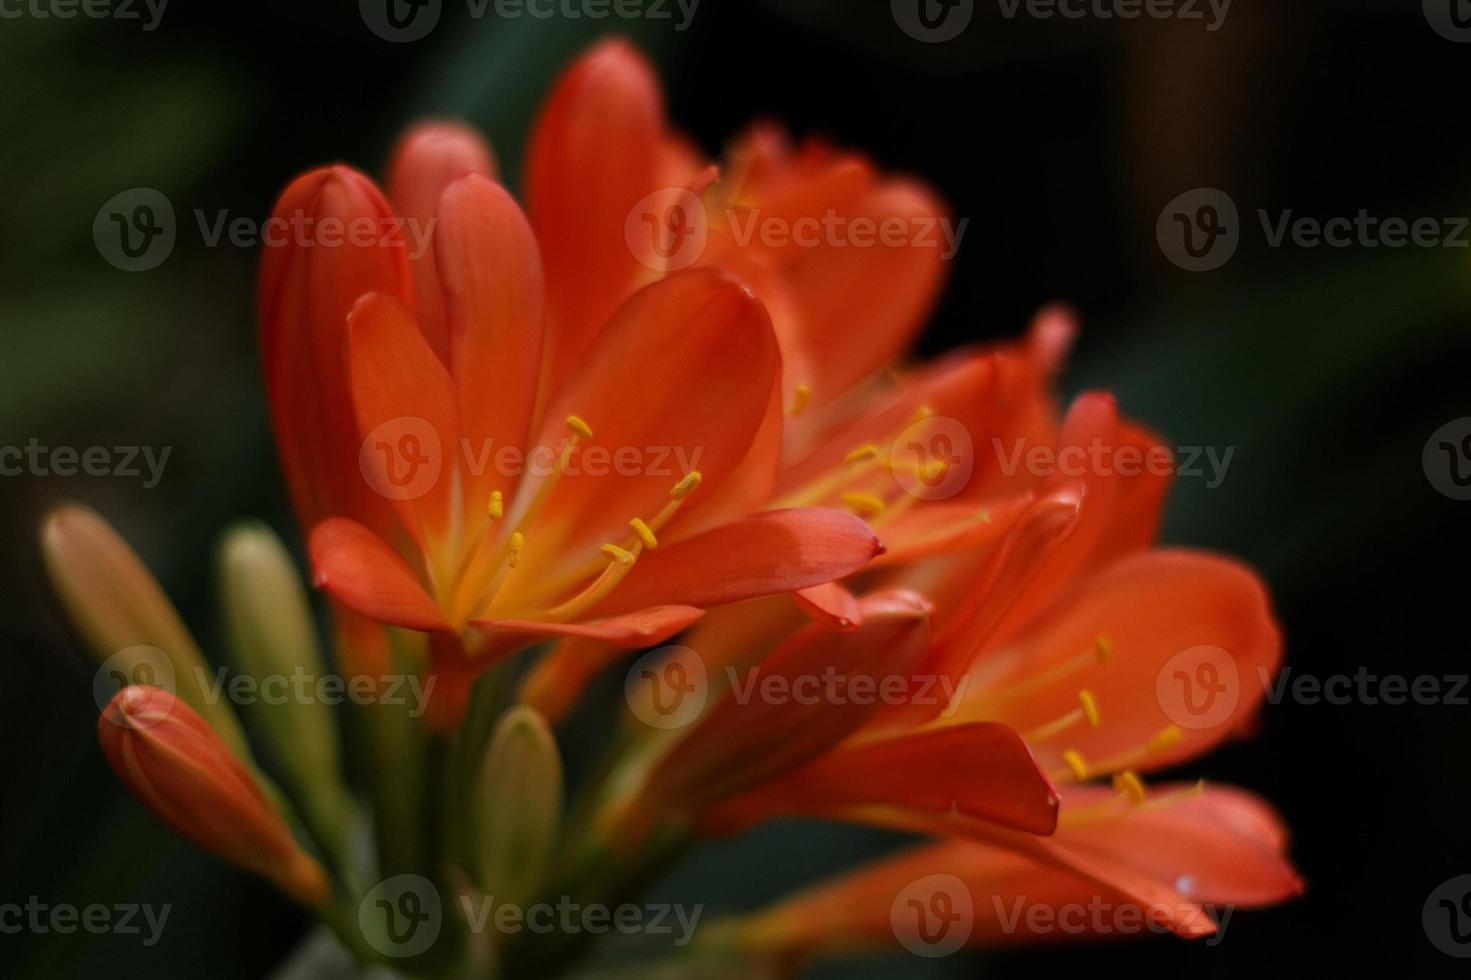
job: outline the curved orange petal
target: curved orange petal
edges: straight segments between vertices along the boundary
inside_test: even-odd
[[[683,605],[667,605],[648,608],[586,623],[561,624],[526,620],[485,620],[471,621],[473,626],[494,631],[512,633],[532,638],[571,637],[597,640],[619,649],[628,649],[656,645],[691,625],[704,614],[704,609]]]
[[[416,123],[403,134],[390,156],[387,183],[389,197],[399,215],[409,224],[409,233],[418,243],[427,244],[436,233],[436,214],[442,192],[452,183],[468,173],[496,178],[497,166],[491,148],[471,126],[452,120],[433,120]],[[437,356],[448,363],[450,353],[448,332],[433,248],[424,247],[412,259],[417,304],[414,309],[416,320]]]
[[[625,241],[625,223],[636,203],[656,189],[663,164],[664,122],[661,91],[651,68],[627,42],[615,39],[597,43],[562,74],[538,117],[531,135],[526,170],[526,192],[529,212],[542,248],[548,282],[550,379],[558,387],[583,360],[584,353],[609,316],[630,291],[651,276]]]
[[[330,518],[316,526],[309,536],[309,547],[314,573],[314,583],[350,609],[379,623],[430,632],[449,630],[449,625],[433,599],[424,591],[416,574],[392,548],[365,526],[344,518]]]

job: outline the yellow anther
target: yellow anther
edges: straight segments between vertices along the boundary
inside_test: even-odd
[[[934,409],[927,405],[921,405],[916,411],[913,417],[911,424],[920,422],[928,419],[934,417],[935,413]]]
[[[524,545],[525,538],[523,532],[516,532],[511,535],[507,545],[507,563],[510,568],[516,568]]]
[[[1162,752],[1178,744],[1183,736],[1182,730],[1176,725],[1169,725],[1150,739],[1147,744],[1148,751],[1153,753]]]
[[[1095,652],[1100,663],[1106,663],[1114,656],[1114,649],[1112,643],[1107,637],[1101,635],[1096,638],[1095,645]]]
[[[935,458],[930,460],[919,469],[918,474],[923,480],[934,481],[945,475],[949,467],[949,463],[939,458]]]
[[[590,426],[582,419],[576,415],[569,415],[566,419],[567,426],[575,432],[585,438],[589,439],[593,439],[593,432]]]
[[[845,462],[850,464],[865,461],[870,459],[877,458],[880,454],[879,448],[875,445],[870,443],[856,448],[848,453],[845,458]]]
[[[795,416],[801,413],[809,403],[812,392],[810,385],[803,383],[796,386],[791,404],[786,412],[790,416]]]
[[[1078,698],[1085,717],[1090,727],[1097,728],[1100,723],[1100,717],[1095,698],[1089,690],[1079,690]]]
[[[487,514],[490,519],[499,519],[503,517],[504,513],[504,505],[502,492],[499,490],[494,490],[490,497],[487,508]]]
[[[886,505],[884,501],[876,495],[869,493],[854,492],[842,494],[840,498],[843,504],[861,516],[874,517],[884,512]]]
[[[646,548],[652,550],[658,547],[658,541],[652,529],[641,518],[634,518],[628,523]]]
[[[632,565],[636,560],[635,554],[616,545],[610,544],[605,544],[601,546],[601,552],[623,565]]]
[[[681,479],[672,489],[670,494],[673,499],[680,500],[685,498],[699,486],[702,477],[699,471],[693,471]]]
[[[1137,773],[1132,770],[1127,770],[1115,775],[1112,782],[1115,791],[1126,795],[1131,803],[1135,805],[1143,803],[1146,797],[1145,785]]]
[[[1081,781],[1088,779],[1088,768],[1081,754],[1075,750],[1067,750],[1062,753],[1062,758],[1076,780]]]

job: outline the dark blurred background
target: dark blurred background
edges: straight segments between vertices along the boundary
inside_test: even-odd
[[[1172,500],[1166,538],[1243,555],[1272,583],[1295,674],[1466,675],[1470,505],[1437,492],[1422,465],[1422,447],[1442,424],[1471,415],[1471,248],[1271,246],[1256,216],[1447,218],[1471,214],[1470,131],[1461,107],[1471,48],[1444,35],[1458,1],[1236,0],[1218,31],[1201,21],[1004,18],[997,0],[975,0],[972,21],[955,40],[929,44],[907,35],[881,0],[702,0],[691,22],[473,18],[453,0],[428,38],[391,44],[369,31],[354,3],[171,4],[152,31],[136,20],[6,16],[0,20],[0,364],[0,445],[172,446],[163,479],[0,477],[0,524],[9,555],[0,566],[0,901],[174,903],[157,947],[124,936],[0,936],[0,975],[259,977],[289,951],[306,926],[265,887],[174,840],[124,795],[96,750],[90,662],[62,625],[41,575],[34,530],[50,503],[74,497],[101,509],[143,553],[209,651],[220,648],[209,568],[214,535],[232,518],[254,514],[293,534],[269,439],[254,347],[254,250],[204,245],[193,211],[261,219],[290,175],[334,158],[377,171],[396,132],[421,114],[464,116],[488,132],[514,185],[527,125],[557,67],[596,34],[632,36],[660,63],[674,120],[712,152],[755,115],[868,151],[885,166],[928,179],[969,222],[944,300],[922,344],[926,352],[1017,333],[1041,303],[1065,298],[1086,318],[1066,388],[1111,387],[1127,411],[1183,444],[1236,448],[1225,481],[1181,480]],[[1471,869],[1464,756],[1471,706],[1292,703],[1269,709],[1261,733],[1185,772],[1252,786],[1279,804],[1296,832],[1294,855],[1311,889],[1301,902],[1235,917],[1216,948],[1160,937],[1129,945],[855,962],[828,971],[832,977],[1014,977],[1127,963],[1133,975],[1294,976],[1351,969],[1419,976],[1465,974],[1426,937],[1420,910],[1433,888]],[[702,851],[660,888],[726,910],[752,907],[851,859],[879,839],[854,829],[783,825]],[[161,189],[178,211],[178,240],[170,259],[148,272],[119,271],[93,245],[92,220],[107,199],[134,186]],[[1239,250],[1222,268],[1197,274],[1175,266],[1155,235],[1165,204],[1201,186],[1223,189],[1239,209]]]

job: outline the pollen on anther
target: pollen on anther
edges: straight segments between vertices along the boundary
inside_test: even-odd
[[[798,416],[806,407],[811,399],[812,391],[810,385],[803,383],[796,386],[791,403],[787,411],[788,416]]]
[[[1146,797],[1145,785],[1137,773],[1132,770],[1127,770],[1115,775],[1112,782],[1115,790],[1127,796],[1131,803],[1137,805],[1143,803]]]
[[[652,529],[640,518],[630,520],[629,525],[646,548],[652,550],[658,547],[658,541]]]
[[[1090,727],[1097,728],[1100,723],[1100,716],[1095,698],[1089,690],[1084,689],[1079,691],[1078,696],[1081,708]]]
[[[566,419],[567,426],[575,432],[585,438],[589,439],[593,439],[593,432],[590,426],[582,419],[576,415],[569,415]]]
[[[525,538],[523,532],[514,532],[509,539],[507,546],[507,563],[510,568],[516,568],[524,545]]]
[[[1095,651],[1100,663],[1106,663],[1114,656],[1114,649],[1111,641],[1106,636],[1100,635],[1096,638],[1095,645]]]
[[[880,452],[879,448],[875,445],[870,443],[856,448],[850,451],[845,457],[845,462],[851,464],[868,460],[879,456]]]
[[[698,487],[702,478],[700,471],[692,471],[680,480],[672,489],[670,494],[672,498],[677,500],[684,499]]]
[[[1183,737],[1183,733],[1179,726],[1171,724],[1149,739],[1147,746],[1148,751],[1152,753],[1162,752],[1178,744]]]
[[[1062,752],[1062,760],[1068,767],[1075,779],[1082,781],[1088,779],[1088,768],[1080,752],[1071,749]]]
[[[636,556],[631,552],[616,545],[610,544],[605,544],[601,546],[601,552],[623,565],[632,565],[636,560]]]
[[[842,494],[840,498],[843,504],[860,516],[874,517],[884,512],[886,505],[884,501],[876,495],[869,493],[852,492]]]
[[[503,517],[504,513],[504,505],[502,492],[499,490],[494,490],[491,495],[487,507],[487,514],[490,519],[499,519]]]

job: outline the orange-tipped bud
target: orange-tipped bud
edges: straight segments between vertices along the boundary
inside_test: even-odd
[[[331,887],[320,865],[299,847],[286,822],[255,777],[241,763],[219,737],[189,706],[163,689],[134,684],[121,690],[103,711],[98,724],[99,742],[114,771],[131,793],[178,833],[218,856],[268,878],[289,896],[312,908],[330,899]]]

